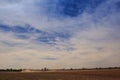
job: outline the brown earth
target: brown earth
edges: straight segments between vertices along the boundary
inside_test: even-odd
[[[51,71],[41,72],[0,72],[0,80],[120,80],[120,69],[116,70],[118,69],[114,70],[85,70],[69,71],[57,71],[49,72]]]

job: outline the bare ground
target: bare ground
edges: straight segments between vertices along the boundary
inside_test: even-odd
[[[50,71],[46,72],[31,72],[27,73],[23,72],[25,73],[21,72],[0,72],[0,80],[120,80],[120,69],[116,70],[86,70],[70,71],[58,71],[48,72]]]

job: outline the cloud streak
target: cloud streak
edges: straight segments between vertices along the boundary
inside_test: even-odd
[[[10,2],[7,0],[3,0],[5,1],[0,1],[0,57],[0,68],[11,68],[9,67],[18,68],[41,68],[46,66],[50,68],[69,68],[74,67],[72,68],[89,67],[99,67],[116,66],[120,66],[119,58],[120,56],[120,50],[119,52],[120,46],[120,38],[119,34],[120,26],[119,22],[120,20],[119,13],[120,15],[120,7],[119,5],[120,1],[118,0],[112,1],[114,0],[89,0],[91,1],[85,0],[60,0],[55,0],[51,1],[47,0],[30,0],[22,1],[24,0],[18,1],[14,1],[14,0]],[[2,6],[2,5],[6,5],[7,6]]]

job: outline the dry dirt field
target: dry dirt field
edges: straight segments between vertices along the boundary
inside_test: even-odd
[[[23,72],[25,73],[21,72],[0,72],[0,80],[120,80],[120,69],[118,70],[87,70],[71,71],[62,71],[46,72],[31,72],[27,73]]]

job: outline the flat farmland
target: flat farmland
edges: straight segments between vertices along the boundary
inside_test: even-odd
[[[114,70],[79,70],[63,71],[54,71],[38,72],[0,72],[0,80],[120,80],[120,69],[116,70],[118,69]]]

